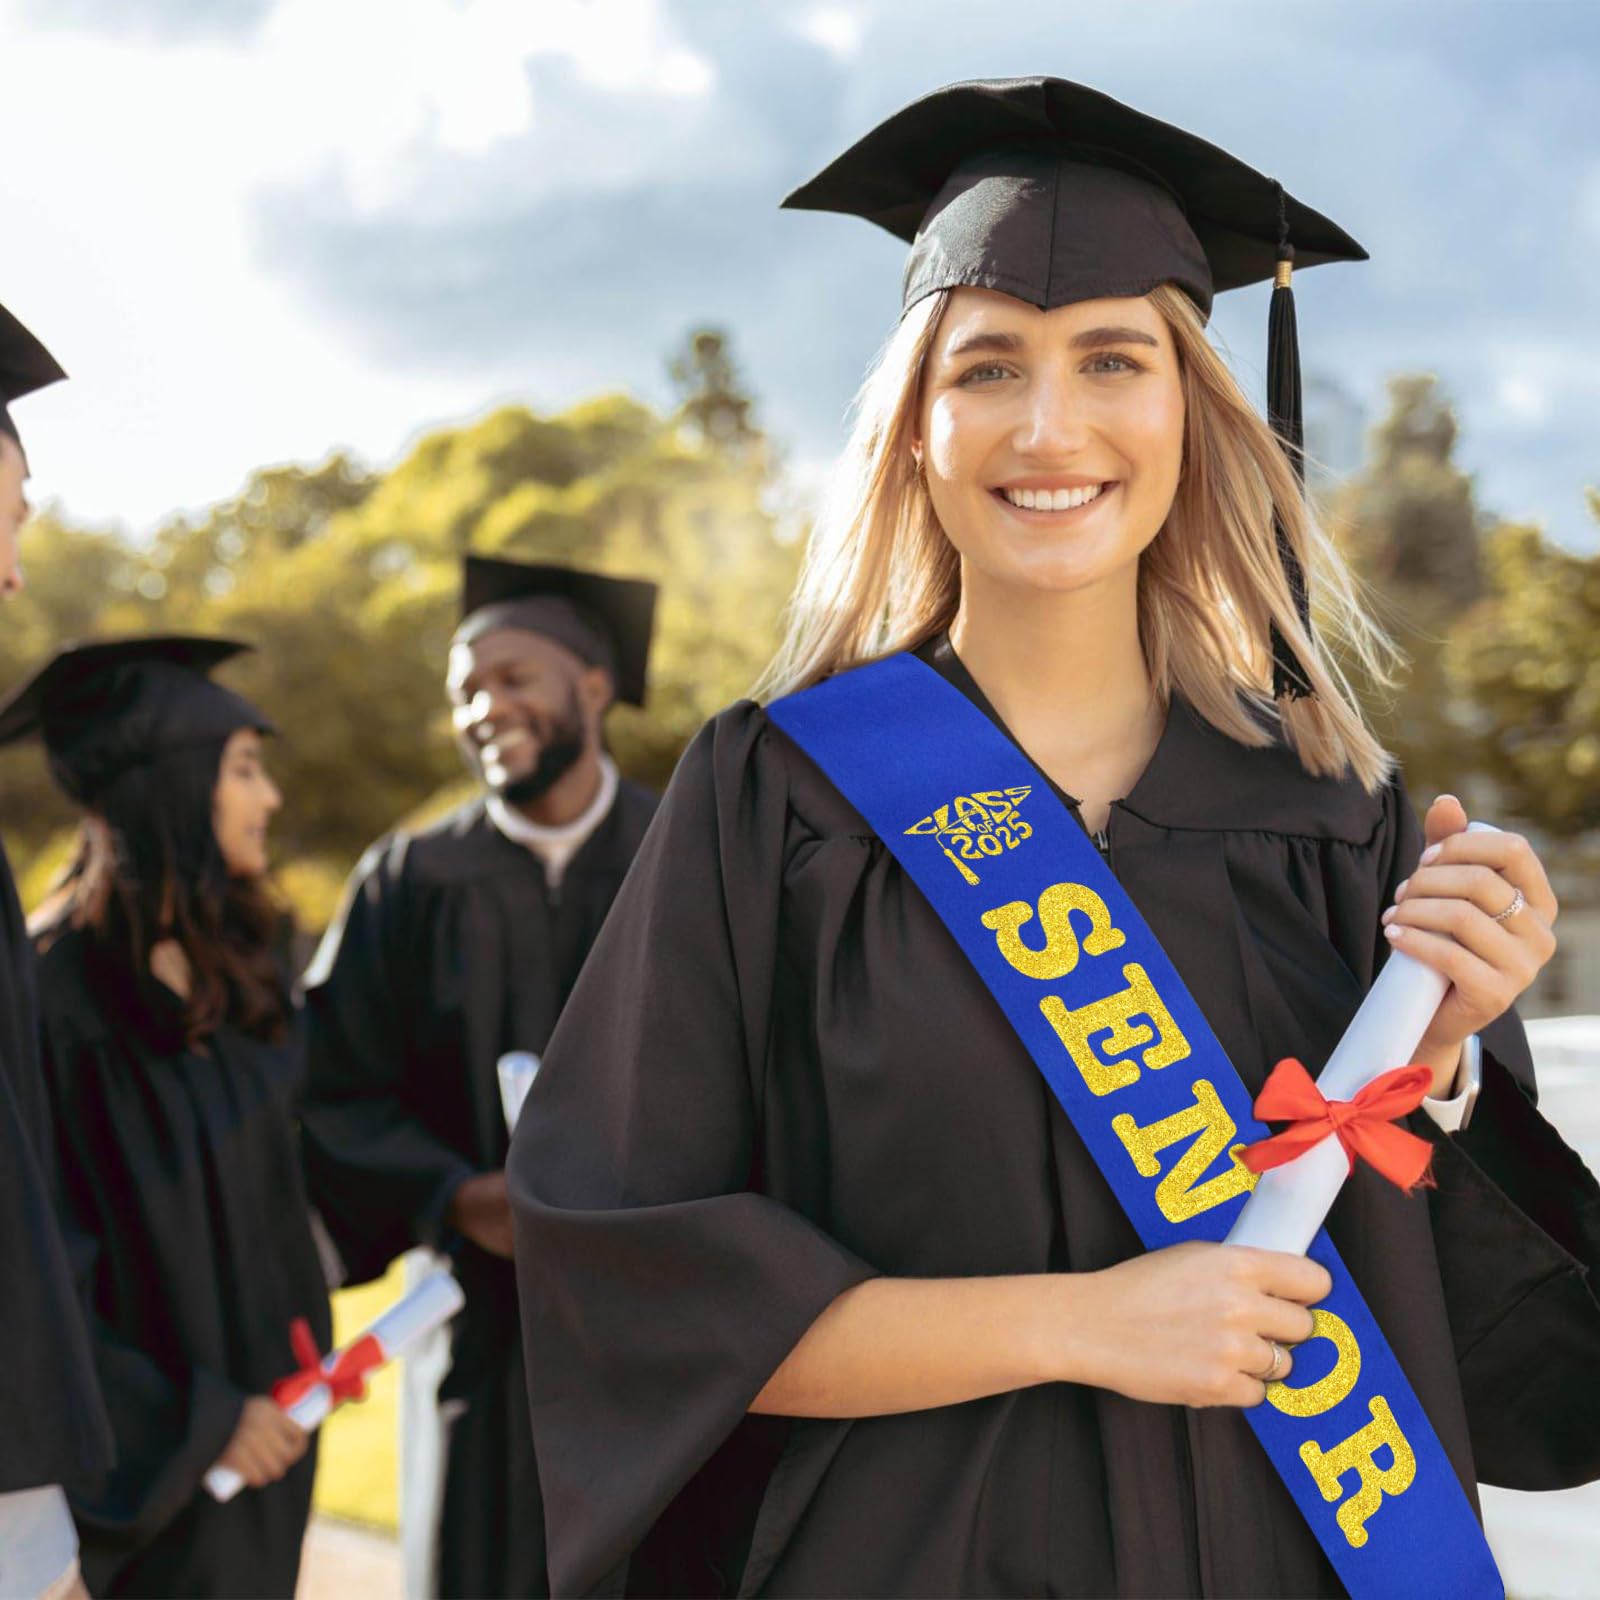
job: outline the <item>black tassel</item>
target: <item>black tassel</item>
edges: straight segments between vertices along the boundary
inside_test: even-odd
[[[1282,186],[1278,188],[1279,225],[1278,272],[1270,304],[1268,345],[1267,404],[1269,423],[1283,446],[1299,484],[1304,483],[1304,454],[1302,389],[1296,317],[1291,280],[1294,251],[1290,241]],[[1270,633],[1274,698],[1304,698],[1313,694],[1310,678],[1274,622]],[[1280,519],[1275,522],[1277,550],[1298,618],[1309,635],[1310,613],[1306,577]]]

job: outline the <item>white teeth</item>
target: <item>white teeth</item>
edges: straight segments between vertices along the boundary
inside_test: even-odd
[[[1054,490],[1006,489],[1002,492],[1009,502],[1020,508],[1056,511],[1070,510],[1091,502],[1102,493],[1104,485],[1092,485],[1076,488],[1058,488]]]

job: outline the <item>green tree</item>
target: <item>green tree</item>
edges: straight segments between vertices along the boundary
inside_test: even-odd
[[[738,450],[758,444],[763,436],[753,423],[753,403],[739,378],[727,334],[719,328],[703,327],[691,332],[680,351],[669,360],[668,369],[680,399],[679,418],[705,441],[723,450]]]
[[[26,588],[0,611],[0,683],[10,688],[63,643],[107,632],[144,630],[145,605],[136,590],[145,568],[139,555],[118,532],[75,527],[55,508],[36,516],[24,534],[22,549]],[[52,838],[72,825],[73,812],[50,779],[42,750],[30,743],[5,752],[0,767],[0,813],[8,849],[23,864],[48,847]]]
[[[1389,413],[1371,433],[1368,464],[1343,494],[1339,508],[1352,524],[1352,550],[1370,579],[1397,595],[1423,600],[1431,608],[1455,609],[1476,599],[1483,590],[1479,541],[1483,520],[1476,506],[1473,480],[1454,460],[1460,429],[1451,403],[1432,375],[1401,375],[1389,381]]]
[[[285,553],[320,537],[334,516],[363,502],[376,480],[340,452],[313,468],[282,464],[252,473],[239,497],[213,505],[198,523],[177,517],[158,529],[146,550],[147,569],[138,591],[168,616],[201,609],[233,587],[242,565]]]
[[[1488,594],[1453,630],[1445,663],[1454,682],[1476,709],[1474,732],[1479,765],[1494,774],[1510,812],[1564,841],[1600,827],[1600,556],[1577,556],[1558,548],[1533,527],[1506,523],[1492,534],[1486,545]],[[1600,493],[1589,491],[1590,513],[1600,522]]]
[[[1480,516],[1472,479],[1455,461],[1459,429],[1452,407],[1432,376],[1406,375],[1390,380],[1390,411],[1371,434],[1368,462],[1333,498],[1333,524],[1352,563],[1369,585],[1377,614],[1410,660],[1402,685],[1394,694],[1362,681],[1356,684],[1380,738],[1400,756],[1410,790],[1420,803],[1468,784],[1479,750],[1470,730],[1471,712],[1444,667],[1445,640],[1456,618],[1483,593]]]
[[[253,475],[239,497],[163,526],[147,545],[55,524],[36,528],[30,543],[36,588],[5,639],[8,679],[71,634],[184,629],[224,633],[256,644],[257,654],[223,668],[223,677],[260,702],[282,731],[271,756],[288,801],[276,831],[284,876],[308,922],[319,923],[343,874],[366,843],[411,814],[437,806],[463,785],[442,688],[447,644],[457,618],[460,555],[469,550],[653,578],[662,588],[646,709],[618,708],[609,725],[620,762],[632,775],[659,788],[700,722],[747,690],[776,644],[779,613],[792,585],[799,550],[774,537],[771,452],[751,421],[754,405],[736,391],[732,353],[695,335],[692,391],[680,410],[664,416],[625,395],[603,395],[550,416],[506,406],[467,426],[434,431],[388,471],[370,474],[337,455],[315,468],[275,467]],[[34,751],[0,759],[0,815],[24,868],[48,849],[71,814],[53,795]]]

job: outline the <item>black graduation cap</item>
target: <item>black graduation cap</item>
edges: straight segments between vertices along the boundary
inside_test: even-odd
[[[56,780],[72,800],[88,805],[126,771],[188,746],[224,739],[243,727],[273,732],[271,721],[241,696],[211,681],[208,674],[218,665],[252,648],[239,642],[209,637],[165,635],[120,638],[72,644],[62,649],[0,702],[0,746],[37,736],[42,739]]]
[[[1333,222],[1292,197],[1276,182],[1202,139],[1123,105],[1098,91],[1057,78],[1028,77],[958,83],[933,92],[895,113],[784,201],[785,207],[859,215],[912,244],[902,287],[905,308],[939,289],[968,285],[998,290],[1047,310],[1093,298],[1139,296],[1168,281],[1186,291],[1205,316],[1216,292],[1272,279],[1275,284],[1269,323],[1268,414],[1298,474],[1303,471],[1300,375],[1290,267],[1367,258],[1363,248]],[[1309,693],[1306,675],[1274,627],[1275,694]],[[1310,627],[1304,576],[1281,528],[1278,548],[1301,621]]]
[[[0,305],[0,432],[10,436],[20,446],[20,438],[8,408],[8,403],[67,377],[65,372],[36,337],[4,307]]]
[[[467,555],[464,561],[461,621],[454,639],[466,643],[504,626],[523,628],[555,640],[588,664],[601,666],[611,673],[619,700],[643,706],[658,586],[644,580],[615,578],[567,567]]]

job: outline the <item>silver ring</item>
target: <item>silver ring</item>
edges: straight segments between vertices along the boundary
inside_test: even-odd
[[[1492,915],[1491,920],[1498,923],[1507,921],[1523,909],[1526,904],[1525,896],[1520,889],[1515,889],[1514,898],[1510,905],[1500,913]]]
[[[1278,1380],[1287,1369],[1288,1355],[1284,1348],[1275,1341],[1269,1341],[1273,1354],[1272,1364],[1264,1374],[1259,1375],[1259,1381],[1270,1383]]]

